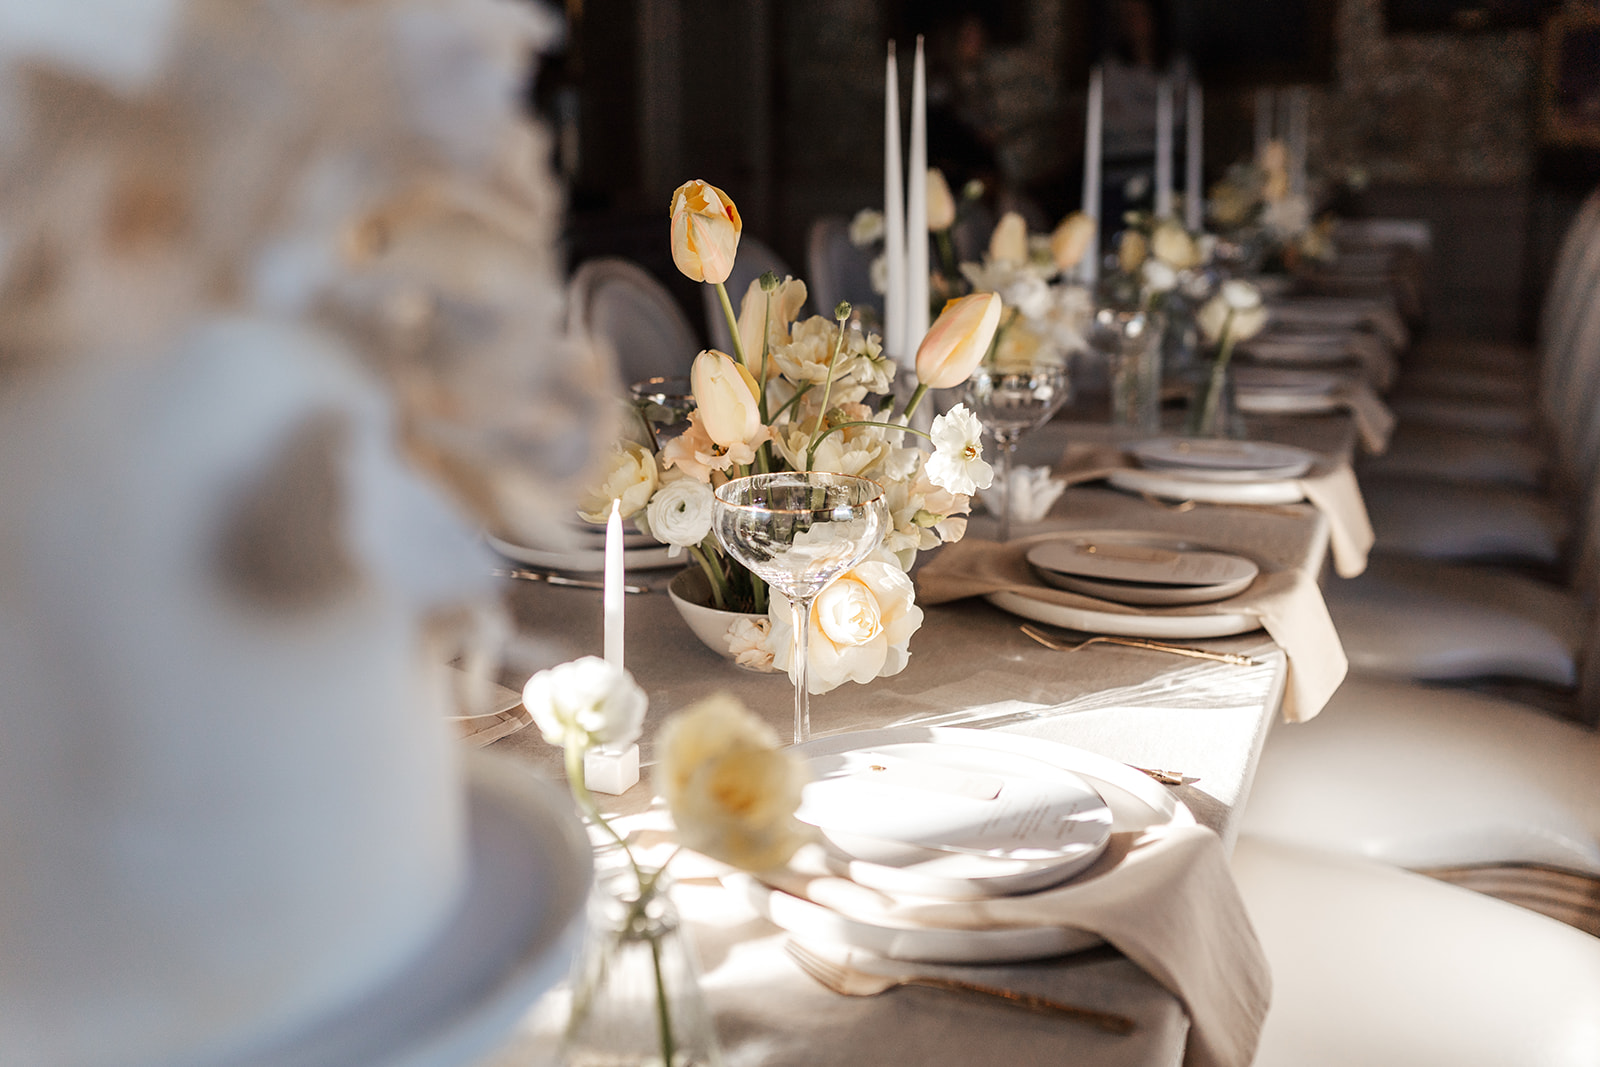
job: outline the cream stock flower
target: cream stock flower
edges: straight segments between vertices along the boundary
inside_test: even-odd
[[[948,184],[941,170],[931,167],[927,172],[926,181],[926,196],[928,228],[931,233],[949,229],[954,223],[957,211],[956,204]]]
[[[767,617],[755,618],[740,615],[730,624],[726,634],[728,649],[740,666],[759,671],[773,671],[773,653],[769,643],[771,624]]]
[[[954,494],[968,495],[991,484],[994,474],[992,467],[982,458],[982,425],[974,414],[963,404],[958,404],[948,412],[934,418],[930,432],[936,450],[926,462],[927,477],[936,485]]]
[[[646,506],[660,483],[656,459],[645,445],[632,442],[619,442],[608,456],[606,470],[600,483],[580,496],[578,514],[589,523],[603,524],[608,520],[613,499],[620,503],[620,515],[625,518],[632,516]]]
[[[889,437],[900,432],[877,425],[848,426],[828,434],[812,457],[811,468],[815,470],[870,477],[875,468],[883,466],[895,447]],[[805,469],[807,452],[812,441],[813,418],[803,417],[779,432],[775,439],[779,450],[791,467],[797,470]],[[821,432],[843,423],[873,421],[872,410],[859,402],[834,406],[822,422]]]
[[[668,720],[658,738],[655,785],[671,812],[680,842],[686,847],[744,869],[758,871],[781,866],[809,836],[809,831],[794,818],[807,775],[802,764],[780,748],[773,731],[732,696],[721,695],[700,702]]]
[[[1150,253],[1158,260],[1166,264],[1176,271],[1191,269],[1201,264],[1200,248],[1197,243],[1182,225],[1169,220],[1157,225],[1150,238]]]
[[[721,190],[703,181],[691,179],[674,192],[671,204],[671,248],[674,261],[679,270],[692,280],[719,283],[726,281],[732,270],[742,229],[742,221],[734,204]]]
[[[829,395],[830,402],[857,402],[869,392],[880,393],[886,391],[892,379],[893,368],[882,352],[882,345],[877,335],[864,334],[854,326],[847,327],[838,355],[834,356],[835,344],[839,342],[837,321],[820,316],[813,316],[794,325],[789,342],[774,349],[772,355],[775,369],[793,383],[820,386],[828,380],[831,358],[834,387]]]
[[[1051,256],[1058,269],[1064,272],[1074,269],[1082,260],[1096,234],[1097,224],[1094,218],[1080,211],[1067,216],[1054,230],[1050,238]]]
[[[565,747],[576,743],[584,748],[600,745],[623,749],[639,736],[648,703],[646,695],[627,671],[595,656],[586,656],[534,674],[523,688],[523,702],[547,742]]]
[[[995,293],[976,293],[949,302],[924,337],[916,355],[915,364],[919,382],[931,388],[951,388],[965,381],[987,352],[998,325],[1003,303]]]
[[[748,369],[728,355],[714,349],[700,352],[691,366],[691,383],[701,424],[715,444],[726,447],[750,441],[762,427],[758,403],[758,388]]]
[[[741,342],[752,373],[759,373],[762,355],[762,326],[767,325],[767,344],[773,350],[790,341],[790,325],[798,315],[808,295],[804,281],[786,276],[771,295],[762,290],[759,278],[753,279],[742,299],[737,320]],[[769,357],[768,376],[778,374],[778,367]],[[768,303],[770,298],[770,320]]]
[[[711,531],[713,515],[714,495],[709,483],[690,476],[682,476],[663,485],[651,498],[646,510],[646,519],[651,534],[655,539],[671,546],[669,557],[677,557],[683,549],[699,545]]]
[[[991,236],[988,248],[988,255],[991,260],[1001,262],[1022,263],[1028,260],[1027,226],[1025,221],[1019,213],[1012,211],[1002,216]]]
[[[909,660],[909,641],[923,622],[923,610],[915,605],[914,586],[894,556],[881,549],[833,582],[814,600],[810,617],[808,688],[812,694],[825,693],[849,680],[862,684],[901,672]],[[792,611],[787,600],[774,591],[770,614],[775,668],[795,675]]]

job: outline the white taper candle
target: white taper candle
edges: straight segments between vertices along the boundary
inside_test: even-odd
[[[895,43],[891,40],[888,45],[885,95],[885,255],[887,272],[884,317],[884,342],[890,357],[908,366],[914,353],[906,351],[905,340],[906,274],[906,249],[905,188],[901,157],[901,127],[898,91],[898,73]],[[827,315],[832,309],[822,309]]]
[[[605,540],[602,602],[604,624],[603,653],[605,661],[620,669],[624,668],[624,550],[619,501],[615,499],[607,523]]]
[[[1103,69],[1095,64],[1090,73],[1087,100],[1085,130],[1085,154],[1082,211],[1097,221],[1097,232],[1080,264],[1083,281],[1090,286],[1098,279],[1100,236],[1098,230],[1101,214],[1102,147],[1104,102]]]
[[[1174,86],[1171,74],[1164,74],[1158,77],[1156,103],[1156,150],[1155,173],[1154,213],[1159,220],[1173,216],[1174,182]]]
[[[1204,140],[1204,111],[1202,90],[1199,80],[1191,73],[1187,83],[1186,106],[1186,138],[1185,227],[1192,232],[1200,232],[1204,221],[1203,160]]]
[[[912,359],[929,327],[929,240],[927,206],[927,175],[926,80],[923,39],[919,34],[915,50],[912,92],[910,143],[907,171],[908,186],[906,232],[907,250],[906,262],[907,280],[906,335],[907,357]]]

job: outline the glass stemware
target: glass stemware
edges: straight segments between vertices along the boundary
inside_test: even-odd
[[[1069,398],[1067,370],[1061,366],[1043,366],[1020,372],[1007,372],[981,367],[972,374],[965,386],[966,400],[994,439],[999,449],[996,465],[1000,491],[998,539],[1003,542],[1009,540],[1011,527],[1012,457],[1022,434],[1047,422]]]
[[[876,482],[854,476],[823,472],[783,472],[736,478],[715,489],[713,533],[728,554],[789,598],[794,616],[795,744],[809,737],[808,653],[811,606],[819,592],[875,550],[887,528],[889,516],[883,490]]]

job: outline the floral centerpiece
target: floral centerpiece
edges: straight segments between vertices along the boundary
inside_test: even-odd
[[[581,503],[580,514],[591,522],[603,522],[616,499],[624,516],[700,567],[716,608],[767,616],[734,628],[730,636],[742,664],[793,673],[789,606],[753,574],[726,555],[711,533],[714,486],[741,475],[774,471],[829,471],[874,479],[885,491],[892,524],[880,549],[818,597],[811,614],[809,690],[824,693],[847,680],[863,682],[903,670],[921,617],[907,571],[919,552],[963,536],[972,492],[990,485],[992,470],[982,458],[979,423],[962,405],[935,419],[926,433],[908,425],[929,390],[959,385],[989,350],[1000,319],[1001,299],[988,293],[952,300],[937,318],[916,353],[917,386],[903,404],[890,393],[895,369],[876,334],[864,332],[843,304],[830,316],[800,317],[807,293],[803,281],[766,275],[749,286],[736,313],[724,285],[734,265],[742,223],[735,205],[721,189],[693,180],[675,191],[671,211],[672,254],[677,267],[689,278],[715,286],[730,326],[736,352],[702,351],[692,363],[691,380],[697,407],[685,432],[660,447],[625,442],[616,448],[603,478]]]
[[[1209,207],[1212,224],[1235,248],[1234,254],[1246,271],[1271,270],[1292,272],[1305,263],[1325,261],[1333,257],[1332,216],[1315,219],[1310,198],[1292,191],[1288,147],[1281,139],[1268,141],[1252,161],[1231,165],[1223,179],[1210,189]]]
[[[678,853],[651,867],[601,813],[585,782],[585,755],[597,747],[622,748],[632,744],[641,731],[648,699],[628,672],[592,655],[535,674],[525,685],[523,700],[546,741],[563,748],[568,785],[593,834],[600,837],[602,862],[588,940],[572,976],[572,1001],[562,1042],[563,1063],[584,1063],[589,1055],[683,1067],[720,1062],[714,1033],[700,993],[692,955],[683,944],[667,890],[666,867]],[[655,786],[672,816],[677,844],[744,870],[761,871],[782,866],[811,834],[795,817],[805,776],[804,766],[780,747],[770,728],[730,696],[704,700],[670,718],[660,731]]]

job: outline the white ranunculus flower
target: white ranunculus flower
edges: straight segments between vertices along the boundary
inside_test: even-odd
[[[780,747],[773,731],[732,696],[719,695],[700,702],[668,720],[658,738],[655,786],[669,808],[682,845],[745,870],[759,871],[782,866],[812,833],[794,818],[807,777],[804,765]]]
[[[647,696],[628,672],[596,656],[586,656],[534,674],[524,686],[523,701],[547,742],[565,747],[576,744],[583,748],[602,746],[621,749],[638,739],[647,707]]]
[[[829,585],[813,602],[810,623],[807,687],[812,694],[825,693],[849,680],[861,683],[900,672],[909,661],[909,641],[922,624],[923,610],[916,605],[913,583],[890,553],[882,549]],[[774,591],[769,616],[773,625],[770,639],[775,667],[794,676],[792,610],[786,598]]]
[[[982,457],[982,425],[975,415],[962,404],[958,404],[948,412],[934,419],[931,429],[935,452],[926,462],[926,474],[934,484],[952,493],[968,495],[991,484],[994,470]]]
[[[731,623],[726,634],[728,649],[740,666],[759,671],[773,671],[773,654],[770,643],[771,624],[769,618],[752,618],[740,616]]]
[[[578,512],[588,522],[602,524],[608,520],[613,499],[619,501],[621,517],[628,518],[644,508],[659,484],[659,472],[656,459],[645,445],[622,441],[610,454],[601,483],[583,494],[579,501]]]
[[[671,546],[668,557],[676,557],[683,549],[700,544],[711,531],[714,501],[714,493],[709,484],[692,477],[680,477],[661,487],[651,499],[646,511],[646,518],[651,534],[655,539]]]
[[[886,231],[885,215],[876,209],[866,208],[857,212],[849,224],[848,233],[850,242],[856,247],[864,247],[884,238]]]
[[[1171,266],[1161,259],[1151,258],[1145,261],[1141,268],[1142,281],[1146,289],[1153,293],[1165,293],[1174,290],[1178,283],[1178,274]]]

